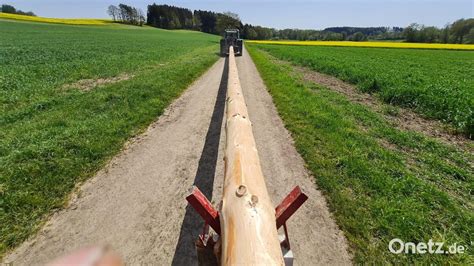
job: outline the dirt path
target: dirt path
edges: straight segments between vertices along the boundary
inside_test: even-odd
[[[53,215],[38,235],[25,243],[5,258],[5,262],[13,262],[17,265],[37,265],[78,248],[92,244],[109,244],[124,257],[128,264],[183,265],[192,265],[196,263],[193,243],[202,226],[200,219],[186,204],[184,199],[189,188],[195,183],[215,203],[221,198],[223,175],[223,149],[225,137],[223,125],[225,102],[225,76],[223,72],[225,61],[221,58],[211,69],[198,80],[143,134],[130,143],[125,150],[106,167],[82,186],[68,208]],[[304,167],[304,162],[293,147],[291,137],[284,127],[250,57],[245,53],[237,62],[250,117],[254,125],[254,132],[268,188],[275,205],[296,185],[300,185],[310,198],[289,222],[289,228],[296,264],[303,265],[328,264],[349,264],[350,260],[345,239],[330,216],[324,199]]]

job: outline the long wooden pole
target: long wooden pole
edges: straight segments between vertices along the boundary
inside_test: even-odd
[[[278,237],[275,219],[275,210],[267,191],[252,130],[252,125],[249,119],[247,108],[243,96],[234,55],[233,47],[230,47],[229,56],[227,104],[225,167],[225,173],[223,197],[220,214],[221,234],[222,238],[221,265],[283,265],[284,263]]]

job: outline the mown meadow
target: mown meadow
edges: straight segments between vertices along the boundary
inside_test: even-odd
[[[258,44],[257,47],[282,60],[287,60],[323,73],[331,75],[358,86],[362,91],[376,94],[379,98],[388,103],[411,108],[427,117],[441,120],[452,126],[459,131],[474,139],[474,76],[471,72],[474,68],[474,51],[423,50],[419,49],[396,49],[345,47],[266,45]]]
[[[467,109],[466,100],[472,101],[472,93],[469,89],[473,61],[470,53],[463,54],[454,52],[409,50],[319,47],[305,47],[247,44],[247,48],[261,75],[287,128],[292,134],[296,147],[326,198],[337,223],[347,238],[356,264],[380,265],[403,264],[439,265],[454,264],[468,265],[473,263],[474,249],[471,242],[474,237],[474,204],[473,200],[474,182],[474,155],[470,150],[441,143],[418,132],[398,129],[383,115],[362,104],[351,101],[342,94],[304,79],[291,63],[301,64],[345,79],[360,85],[363,90],[374,91],[373,82],[378,83],[376,91],[386,100],[391,98],[414,108],[421,108],[428,113],[442,107],[456,112]],[[462,245],[468,249],[462,254],[391,254],[388,248],[390,240],[395,238],[414,243],[433,241],[445,243],[444,249],[453,244]],[[436,90],[425,98],[416,92],[429,88]],[[403,84],[397,89],[386,84]],[[454,107],[447,103],[443,105],[447,101],[455,101]],[[422,101],[433,99],[432,105]],[[409,83],[415,86],[411,93]]]
[[[109,158],[118,153],[129,138],[140,132],[161,114],[166,106],[218,59],[218,36],[186,31],[168,31],[149,28],[133,28],[125,26],[77,26],[20,22],[0,20],[0,233],[0,257],[9,249],[20,243],[37,230],[48,213],[64,205],[69,194],[77,183],[90,177],[106,163]],[[121,81],[83,90],[72,85],[77,81],[87,79],[110,78],[115,76],[128,77]]]

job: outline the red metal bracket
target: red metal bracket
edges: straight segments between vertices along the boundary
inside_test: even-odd
[[[308,198],[307,195],[302,192],[299,186],[296,186],[283,200],[276,208],[276,225],[278,230],[282,226],[284,227],[285,239],[281,244],[290,251],[290,245],[286,222],[302,205]]]
[[[206,197],[198,188],[194,186],[192,190],[190,195],[186,197],[186,199],[190,205],[194,208],[203,219],[216,233],[220,235],[221,230],[220,225],[219,215],[218,211],[214,209],[212,205]]]
[[[296,186],[285,198],[276,208],[276,221],[277,229],[284,225],[289,218],[295,213],[308,198],[301,190],[299,186]]]
[[[209,237],[208,230],[208,226],[212,227],[219,236],[221,232],[219,214],[202,192],[197,187],[193,187],[190,195],[185,198],[191,206],[195,209],[205,222],[203,234],[200,237],[201,242],[205,245]],[[283,200],[275,209],[276,215],[276,225],[278,230],[282,226],[284,227],[285,239],[282,243],[288,250],[290,247],[286,222],[302,205],[308,198],[307,195],[302,192],[299,186],[296,186]]]

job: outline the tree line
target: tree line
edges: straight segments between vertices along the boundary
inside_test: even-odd
[[[193,14],[189,9],[176,7],[165,5],[158,5],[154,4],[148,6],[147,17],[147,24],[156,27],[166,29],[194,29],[194,18]]]
[[[234,28],[241,29],[243,26],[237,14],[229,12],[219,13],[208,11],[199,10],[191,11],[190,9],[167,5],[159,5],[153,4],[148,6],[147,19],[147,25],[165,29],[181,29],[196,30],[213,34],[221,34],[224,29],[229,28]]]
[[[326,32],[331,32],[341,34],[341,38],[345,40],[359,41],[363,41],[368,39],[391,40],[403,39],[402,33],[404,29],[401,27],[331,27],[323,30]]]
[[[341,27],[327,28],[323,30],[313,30],[291,29],[287,29],[279,30],[246,24],[243,28],[244,35],[249,39],[265,39],[298,40],[302,41],[307,40],[341,41],[366,41],[367,39],[378,40],[399,40],[403,38],[402,36],[403,28],[397,27],[373,27],[367,28],[345,27]]]
[[[474,43],[474,19],[461,19],[454,22],[441,29],[417,24],[412,24],[406,28],[398,27],[332,27],[321,30],[287,29],[280,30],[271,28],[242,23],[238,15],[230,12],[218,13],[210,11],[196,10],[194,12],[189,9],[168,5],[158,5],[154,4],[148,6],[147,19],[147,24],[156,27],[167,29],[181,29],[196,30],[213,34],[221,34],[225,28],[235,28],[240,30],[242,38],[266,40],[268,39],[301,40],[353,41],[380,40],[395,40],[411,42],[467,43]]]
[[[114,21],[133,25],[143,26],[145,22],[145,17],[144,13],[141,9],[137,8],[128,5],[122,4],[117,5],[119,6],[111,5],[109,6],[107,12],[111,17]]]
[[[2,4],[0,7],[0,12],[14,14],[30,16],[36,16],[35,13],[31,12],[32,11],[25,12],[21,10],[17,9],[13,6],[5,4]]]
[[[472,18],[470,19],[460,19],[456,21],[451,24],[447,24],[444,28],[439,28],[430,26],[426,26],[414,23],[410,25],[404,29],[404,37],[407,42],[434,43],[457,43],[461,44],[465,43],[470,44],[474,44],[474,19]]]
[[[280,30],[248,24],[243,24],[237,14],[229,12],[219,13],[209,11],[199,10],[191,11],[190,9],[167,5],[161,5],[153,4],[148,6],[147,19],[147,25],[165,29],[181,29],[196,30],[213,34],[222,34],[223,30],[227,28],[232,28],[239,29],[241,33],[241,37],[247,39],[262,39],[260,40],[273,39],[306,40],[341,40],[364,41],[368,38],[375,39],[403,39],[402,34],[403,28],[397,27],[390,28],[386,27],[357,28],[353,27],[342,27],[328,28],[324,30],[311,30],[289,29]]]

